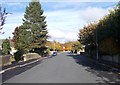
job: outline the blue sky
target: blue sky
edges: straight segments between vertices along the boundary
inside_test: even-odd
[[[44,10],[44,14],[46,17],[48,32],[51,37],[51,38],[48,39],[52,41],[55,40],[61,42],[72,41],[78,39],[78,37],[79,29],[80,29],[85,25],[86,25],[91,22],[96,21],[97,21],[104,16],[108,14],[110,9],[112,9],[116,5],[118,1],[116,0],[111,0],[111,2],[106,0],[106,2],[102,1],[102,0],[98,2],[94,1],[89,1],[89,2],[85,0],[84,1],[74,0],[66,1],[60,0],[62,1],[56,0],[46,0],[48,1],[41,0],[42,9]],[[13,0],[13,2],[8,0],[4,0],[2,1],[2,5],[3,9],[5,7],[8,12],[12,13],[12,14],[7,16],[6,21],[6,25],[5,23],[4,28],[2,31],[6,32],[5,33],[4,35],[0,35],[0,39],[11,37],[13,36],[12,33],[14,31],[15,27],[21,25],[22,23],[22,19],[24,18],[24,14],[26,6],[28,6],[30,0],[27,1]]]

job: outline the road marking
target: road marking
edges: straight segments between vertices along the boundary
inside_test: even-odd
[[[1,72],[0,70],[0,74],[4,73],[5,71],[6,70],[2,70]]]

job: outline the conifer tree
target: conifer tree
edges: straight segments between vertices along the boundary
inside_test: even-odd
[[[31,32],[30,33],[31,38],[27,37],[30,39],[26,39],[29,41],[29,46],[30,50],[38,52],[38,53],[43,55],[46,49],[45,44],[47,40],[48,36],[47,35],[48,32],[46,28],[47,25],[46,24],[45,18],[47,17],[43,16],[43,11],[41,7],[40,2],[36,2],[39,0],[35,0],[31,2],[30,1],[29,6],[26,7],[26,10],[24,16],[23,23],[23,27],[27,32]]]

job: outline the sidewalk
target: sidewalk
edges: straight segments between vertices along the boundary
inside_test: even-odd
[[[49,58],[47,57],[41,57],[41,58],[29,60],[30,61],[24,61],[16,62],[6,66],[0,67],[1,68],[2,68],[0,72],[0,74],[4,73],[4,72],[18,67],[22,67],[36,62],[41,61],[44,59]]]
[[[109,70],[120,75],[120,69],[115,67],[112,65],[111,64],[109,61],[98,60],[90,58],[84,55],[82,55],[88,58],[94,62],[102,65],[105,66],[105,67],[111,69]]]
[[[100,61],[96,61],[99,63],[110,68],[111,68],[111,70],[112,72],[120,74],[120,67],[119,69],[120,64],[115,63],[107,61],[101,60]]]

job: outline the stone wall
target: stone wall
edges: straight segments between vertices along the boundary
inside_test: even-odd
[[[102,60],[111,61],[111,62],[120,63],[120,59],[119,61],[120,57],[120,55],[117,55],[113,56],[102,56]]]
[[[24,61],[30,60],[40,58],[42,57],[38,54],[36,53],[28,53],[23,55],[24,57]]]

